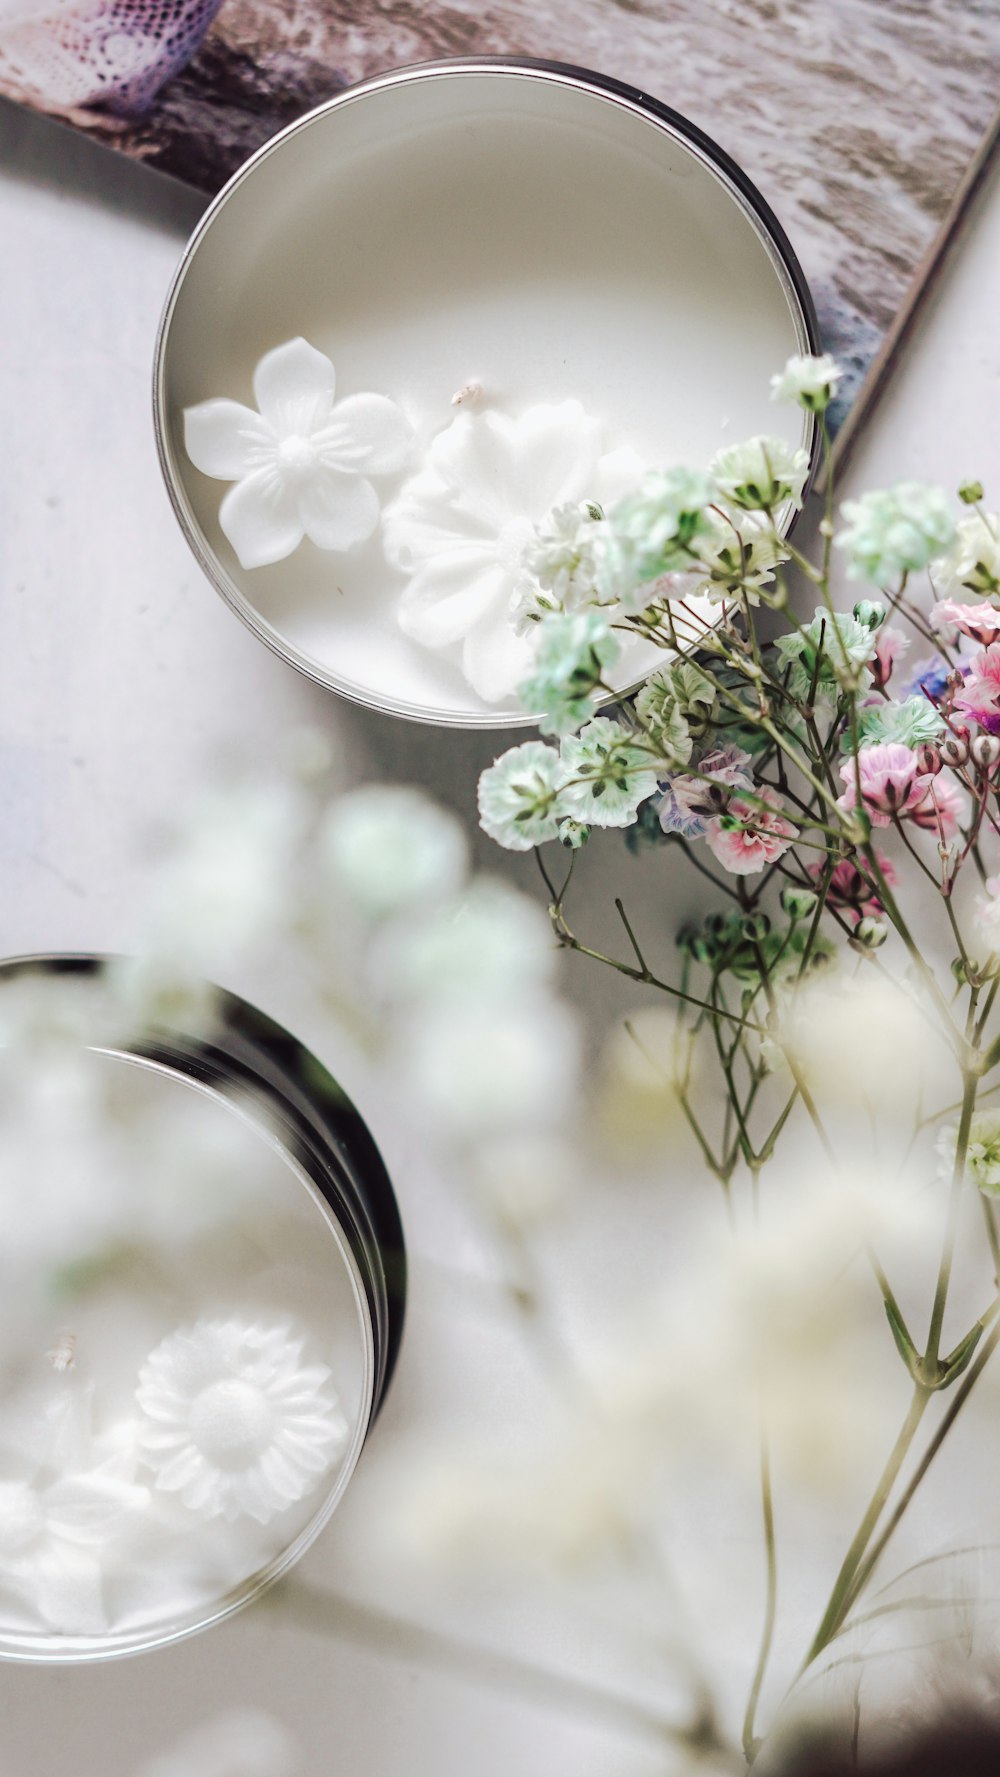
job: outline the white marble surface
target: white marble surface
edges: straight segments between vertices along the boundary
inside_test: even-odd
[[[306,719],[333,729],[344,773],[425,782],[468,817],[476,772],[495,750],[488,735],[441,734],[335,706],[258,645],[203,582],[177,531],[157,471],[149,413],[149,370],[156,319],[179,245],[199,214],[200,200],[66,133],[5,106],[0,111],[0,310],[3,472],[0,482],[0,823],[4,951],[112,947],[126,941],[140,884],[139,838],[158,817],[180,808],[220,747],[259,747]],[[173,1651],[88,1671],[0,1670],[1,1777],[127,1777],[157,1744],[226,1703],[251,1700],[277,1712],[302,1736],[304,1777],[330,1773],[547,1777],[552,1771],[642,1777],[667,1769],[657,1748],[594,1705],[508,1683],[503,1666],[466,1672],[431,1657],[415,1638],[350,1611],[333,1639],[293,1622],[273,1603]],[[1000,180],[992,180],[932,307],[849,471],[854,488],[904,474],[953,484],[973,471],[1000,480],[1000,341],[995,322],[1000,250]],[[518,1355],[501,1332],[463,1316],[461,1292],[443,1293],[421,1258],[455,1258],[446,1206],[420,1201],[404,1153],[391,1153],[418,1263],[411,1322],[401,1373],[373,1446],[373,1461],[391,1460],[393,1441],[413,1422],[447,1416],[484,1389],[516,1401]],[[596,934],[608,927],[610,894],[625,879],[632,903],[663,928],[663,879],[610,842],[584,858],[584,903]],[[573,1666],[577,1653],[545,1602],[531,1597],[489,1636],[556,1669]],[[374,1609],[390,1602],[367,1587],[346,1511],[311,1559],[308,1577]],[[602,979],[569,970],[572,990],[604,1018],[620,1003]],[[698,892],[684,879],[671,886],[671,927]],[[511,873],[532,887],[530,863],[513,860]],[[268,1008],[282,1016],[281,983],[274,982]]]

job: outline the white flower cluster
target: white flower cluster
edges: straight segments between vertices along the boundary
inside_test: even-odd
[[[640,732],[634,733],[605,717],[595,717],[575,735],[565,737],[558,749],[540,742],[527,742],[502,754],[480,777],[478,801],[482,829],[506,850],[525,851],[559,837],[574,846],[590,827],[626,827],[634,821],[639,805],[657,790],[657,755]]]

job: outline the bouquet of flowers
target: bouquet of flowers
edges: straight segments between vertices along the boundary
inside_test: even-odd
[[[768,1225],[768,1179],[785,1140],[811,1129],[812,1155],[798,1148],[802,1202],[819,1173],[840,1185],[864,1147],[868,1171],[897,1186],[908,1216],[918,1210],[934,1244],[934,1261],[900,1286],[884,1256],[887,1227],[859,1221],[853,1243],[904,1377],[906,1399],[895,1425],[878,1424],[885,1456],[802,1661],[809,1668],[849,1626],[924,1479],[1000,1342],[1000,1109],[1000,1020],[995,1016],[1000,970],[1000,519],[984,509],[981,485],[962,485],[954,509],[942,489],[908,482],[836,506],[829,466],[815,561],[785,535],[789,512],[801,505],[810,467],[805,452],[762,436],[720,451],[707,470],[676,468],[652,475],[607,514],[594,503],[556,510],[525,554],[523,621],[538,627],[534,672],[519,692],[546,737],[507,750],[479,780],[480,824],[503,848],[536,853],[557,943],[625,976],[674,1013],[668,1042],[631,1021],[633,1042],[674,1098],[724,1199],[736,1246],[760,1254]],[[670,973],[618,898],[622,948],[612,955],[580,934],[571,909],[576,857],[599,828],[623,829],[627,845],[707,879],[710,912],[677,936],[678,968]],[[759,1407],[761,1509],[767,1582],[759,1649],[742,1727],[745,1758],[759,1756],[757,1713],[775,1633],[778,1558],[771,1447],[784,1409],[780,1377],[802,1321],[763,1335],[774,1306],[774,1270],[760,1284],[770,1308],[739,1322],[736,1336]],[[828,460],[827,408],[842,372],[828,356],[791,359],[771,392],[814,413]],[[634,635],[663,649],[663,666],[611,714],[607,671]],[[974,1308],[955,1310],[953,1278],[960,1249],[973,1269]],[[840,563],[863,594],[848,612],[834,599],[834,572]],[[857,1353],[847,1386],[857,1409],[867,1357]],[[799,1254],[798,1288],[823,1293]],[[809,1406],[798,1396],[793,1407],[800,1431]]]

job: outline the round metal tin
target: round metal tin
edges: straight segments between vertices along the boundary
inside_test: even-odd
[[[256,1126],[318,1208],[346,1267],[367,1347],[360,1422],[341,1474],[330,1480],[316,1507],[271,1560],[235,1585],[175,1621],[157,1619],[150,1627],[103,1634],[9,1633],[0,1625],[0,1659],[39,1663],[81,1663],[144,1651],[177,1641],[219,1622],[256,1598],[301,1559],[330,1518],[350,1481],[367,1435],[382,1405],[398,1356],[405,1311],[407,1266],[401,1217],[389,1177],[368,1128],[347,1095],[320,1062],[280,1025],[237,996],[219,991],[211,1034],[193,1037],[176,1030],[158,1032],[135,1043],[112,1042],[101,1032],[90,1046],[97,1055],[137,1064],[235,1108],[242,1119]],[[109,959],[92,955],[38,955],[0,961],[0,983],[31,976],[48,982],[97,982]]]
[[[261,351],[306,328],[295,323],[315,305],[310,266],[328,199],[330,228],[335,227],[337,198],[350,184],[351,167],[339,159],[338,133],[350,114],[352,153],[358,145],[358,120],[371,111],[371,153],[395,155],[400,169],[420,137],[419,114],[392,132],[392,110],[420,89],[428,119],[446,94],[452,104],[464,84],[471,133],[492,116],[516,144],[526,109],[536,120],[549,108],[557,128],[564,113],[583,129],[641,127],[643,153],[661,156],[676,182],[700,180],[701,204],[721,198],[730,236],[720,252],[731,255],[733,347],[752,332],[756,284],[740,291],[751,250],[765,256],[771,296],[783,316],[783,355],[820,350],[816,313],[800,263],[773,212],[749,178],[703,130],[649,95],[608,77],[569,65],[486,56],[415,64],[352,86],[281,131],[246,162],[212,203],[184,251],[165,303],[155,350],[153,401],[157,449],[169,494],[184,535],[207,578],[258,638],[307,677],[361,706],[417,721],[469,730],[531,727],[537,718],[518,709],[481,706],[476,698],[415,696],[397,682],[379,683],[338,659],[336,642],[316,648],[310,641],[311,614],[301,615],[294,596],[291,622],[277,614],[274,595],[259,593],[261,570],[243,572],[199,502],[198,477],[184,455],[180,425],[183,406],[210,395],[236,392],[220,364],[217,385],[184,362],[211,331],[220,342],[246,323],[246,309],[261,308],[250,329]],[[290,205],[305,183],[315,187],[311,230],[303,230],[295,258],[289,259],[281,193]],[[342,251],[364,262],[374,218],[352,212]],[[767,376],[785,361],[762,363],[757,431],[788,425],[767,408]],[[798,437],[815,469],[820,444],[814,415],[798,415]],[[421,225],[430,230],[453,228],[445,198],[421,209]],[[372,621],[372,656],[390,648],[385,618]],[[397,293],[399,331],[407,329],[407,288],[404,274]],[[614,316],[594,342],[595,359],[614,336]],[[397,387],[370,375],[361,384],[395,396]],[[581,202],[570,158],[565,195]],[[671,274],[664,268],[664,334]],[[241,272],[232,274],[227,254],[240,254]],[[686,242],[678,236],[676,263],[682,263]],[[517,349],[517,324],[511,319],[512,350]],[[245,385],[254,357],[240,367]],[[378,266],[370,268],[373,300]],[[566,384],[563,397],[578,393]]]

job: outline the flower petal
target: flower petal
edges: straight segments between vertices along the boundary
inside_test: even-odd
[[[568,400],[557,405],[541,404],[530,408],[516,423],[514,467],[510,496],[513,511],[538,519],[544,517],[557,505],[593,496],[602,432],[601,422],[588,415],[578,401]]]
[[[357,475],[342,474],[333,470],[324,470],[299,489],[297,494],[299,517],[306,534],[321,550],[344,551],[370,537],[378,524],[380,510],[378,496],[368,481]]]
[[[414,437],[411,425],[397,404],[387,397],[372,393],[359,393],[337,404],[329,423],[314,441],[322,452],[324,461],[337,468],[375,474],[393,473],[403,467],[412,453]]]
[[[271,469],[257,471],[231,488],[222,501],[219,517],[222,529],[235,551],[243,568],[249,569],[273,563],[290,555],[303,539],[304,527],[299,515],[297,501]]]
[[[261,464],[262,454],[274,449],[273,429],[255,411],[235,401],[216,397],[184,410],[184,436],[186,452],[194,466],[206,475],[229,481],[241,479]]]
[[[383,514],[383,546],[389,563],[403,572],[410,572],[422,565],[436,561],[442,553],[467,553],[477,548],[483,561],[496,559],[497,530],[479,515],[455,505],[450,489],[432,472],[423,472],[407,482],[400,495],[385,507]]]
[[[513,500],[510,485],[514,472],[517,448],[515,423],[506,415],[490,410],[478,414],[463,412],[433,440],[427,454],[427,465],[458,507],[465,509],[496,534],[510,518],[522,511]]]
[[[487,703],[496,703],[512,696],[531,670],[533,652],[530,638],[517,635],[504,608],[493,623],[480,623],[465,639],[462,657],[463,671],[476,693]]]
[[[301,337],[297,337],[265,354],[256,367],[253,379],[254,392],[261,414],[274,428],[280,439],[295,435],[309,436],[326,423],[332,410],[335,387],[334,367],[330,360]]]
[[[130,1517],[142,1514],[150,1499],[146,1489],[95,1472],[66,1478],[52,1485],[45,1494],[45,1508],[48,1521],[54,1533],[80,1546],[100,1547],[125,1526]]]
[[[463,637],[470,627],[489,617],[497,606],[506,614],[508,585],[505,571],[499,563],[485,564],[477,554],[463,556],[456,551],[416,573],[402,594],[398,612],[400,627],[406,635],[428,647],[440,648]]]

